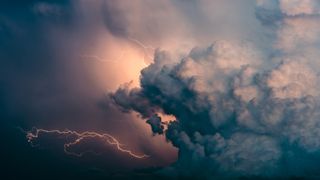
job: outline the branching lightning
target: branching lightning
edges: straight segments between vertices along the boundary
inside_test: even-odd
[[[106,133],[102,134],[95,132],[90,131],[86,131],[81,133],[75,131],[69,130],[55,130],[57,129],[52,130],[40,129],[34,127],[31,131],[25,131],[21,129],[26,135],[27,140],[33,147],[39,145],[34,145],[34,141],[39,138],[40,133],[55,133],[66,137],[75,136],[76,138],[72,141],[64,144],[64,152],[69,155],[77,156],[78,157],[82,157],[84,154],[89,153],[100,154],[93,151],[87,151],[79,153],[70,151],[71,147],[80,144],[84,139],[89,138],[97,138],[104,141],[110,145],[115,146],[118,151],[129,154],[132,157],[140,159],[149,157],[150,156],[145,154],[139,155],[127,149],[123,147],[125,146],[119,142],[116,138],[111,135]],[[122,51],[117,58],[113,59],[106,59],[100,56],[93,54],[84,54],[80,55],[80,58],[88,60],[110,63],[117,63],[123,59],[128,51]],[[128,37],[127,39],[135,44],[143,50],[143,62],[146,63],[145,58],[152,59],[154,58],[150,54],[150,50],[154,53],[155,48],[151,46],[147,45],[140,41],[134,38]]]
[[[118,57],[114,59],[106,59],[97,55],[85,54],[80,55],[80,58],[84,59],[97,61],[101,62],[112,63],[118,63],[124,57],[127,52],[126,51],[122,51]],[[146,57],[151,60],[153,59],[153,58],[152,54],[151,56],[149,51],[150,49],[153,53],[155,49],[155,48],[149,45],[147,45],[140,41],[134,38],[129,37],[127,39],[140,47],[143,51],[143,60],[145,63],[145,57]]]
[[[90,150],[78,153],[77,152],[73,152],[69,149],[73,146],[78,145],[83,142],[84,139],[89,138],[95,138],[103,141],[111,145],[115,146],[118,151],[125,153],[135,158],[140,159],[146,158],[150,156],[149,155],[143,154],[140,155],[135,153],[130,150],[126,149],[123,144],[122,144],[113,136],[109,134],[105,133],[101,134],[93,131],[87,131],[80,133],[79,132],[66,129],[67,130],[55,130],[57,129],[51,130],[41,129],[34,127],[33,127],[31,131],[26,131],[20,128],[19,129],[26,134],[26,138],[29,143],[30,143],[32,147],[39,146],[34,144],[34,141],[39,138],[39,136],[43,133],[51,133],[61,135],[66,137],[66,138],[71,136],[76,138],[70,142],[64,144],[64,152],[69,155],[72,155],[77,157],[81,157],[87,153],[100,154],[100,153]]]
[[[153,46],[147,45],[136,39],[131,37],[128,37],[128,41],[129,40],[141,47],[143,49],[144,55],[145,56],[150,59],[153,59],[153,57],[148,54],[148,50],[152,50],[153,53],[155,49]]]

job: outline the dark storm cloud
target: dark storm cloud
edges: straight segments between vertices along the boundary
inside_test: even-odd
[[[257,0],[256,18],[271,31],[273,39],[270,45],[272,51],[261,49],[254,44],[237,39],[222,41],[217,41],[207,48],[195,48],[182,58],[172,58],[166,51],[155,51],[154,63],[141,71],[141,89],[131,89],[127,87],[122,87],[112,95],[115,103],[127,111],[139,112],[143,117],[150,118],[147,122],[155,133],[162,129],[159,121],[152,120],[157,112],[174,115],[177,121],[169,123],[165,132],[166,139],[179,149],[179,158],[171,167],[165,168],[160,172],[170,175],[207,178],[214,176],[232,177],[239,176],[250,176],[254,175],[272,177],[305,176],[319,176],[318,164],[320,148],[320,125],[319,73],[317,60],[319,56],[319,19],[320,5],[318,1]]]
[[[30,111],[31,107],[38,103],[43,97],[52,95],[57,89],[57,83],[55,77],[55,70],[56,63],[54,58],[55,54],[51,49],[51,45],[46,41],[46,32],[42,27],[43,23],[48,19],[34,12],[34,6],[40,1],[5,1],[0,1],[0,90],[0,120],[1,142],[7,142],[0,150],[1,155],[1,178],[12,178],[14,179],[44,177],[47,173],[52,175],[51,178],[60,177],[67,172],[65,168],[61,166],[62,159],[51,157],[48,152],[36,152],[27,144],[23,135],[14,127],[19,126],[27,127],[34,122],[38,121],[36,113]],[[54,17],[51,13],[49,21],[59,26],[65,19],[69,19],[68,15],[59,17]],[[55,5],[65,9],[70,10],[67,1],[60,2],[54,1]],[[53,169],[57,170],[53,176]],[[65,163],[71,165],[71,161]],[[52,163],[44,163],[45,161]]]
[[[11,97],[20,94],[20,104],[31,102],[32,100],[31,94],[25,94],[30,93],[30,89],[35,88],[42,88],[40,87],[36,87],[40,80],[43,83],[42,86],[54,86],[54,69],[57,63],[55,60],[55,53],[46,38],[46,30],[43,26],[44,22],[50,22],[58,26],[63,26],[60,21],[58,22],[42,18],[34,12],[34,7],[37,5],[38,1],[25,1],[17,6],[17,2],[7,1],[1,2],[0,21],[1,26],[0,35],[1,40],[0,45],[0,56],[1,82],[4,84],[2,93],[5,93],[9,101],[2,101],[3,106],[13,103]],[[55,6],[61,8],[61,12],[66,12],[70,10],[69,5],[65,0],[64,3],[55,2]],[[71,19],[67,12],[65,15],[59,15],[58,19]],[[47,90],[54,90],[54,87],[48,87]],[[43,1],[40,3],[47,3]]]
[[[108,30],[113,34],[117,36],[124,37],[126,37],[128,34],[128,27],[129,23],[126,15],[124,12],[124,9],[121,9],[121,5],[120,7],[119,4],[113,1],[103,1],[102,12],[105,24]]]
[[[124,120],[132,118],[121,113],[111,104],[110,99],[100,102],[102,94],[88,76],[85,63],[79,63],[79,57],[87,53],[86,49],[95,48],[97,41],[103,42],[102,55],[108,55],[117,41],[121,41],[118,46],[126,51],[124,40],[132,46],[137,46],[143,54],[154,49],[149,44],[157,46],[166,50],[156,50],[152,64],[141,71],[140,87],[131,88],[129,84],[123,85],[110,96],[123,112],[138,112],[155,134],[162,135],[179,150],[179,159],[172,165],[155,172],[171,176],[206,178],[216,176],[306,176],[320,175],[318,166],[320,145],[319,102],[319,64],[317,60],[319,56],[320,32],[319,22],[320,4],[315,0],[290,1],[286,0],[240,0],[156,1],[142,0],[128,1],[124,0],[88,1],[12,1],[6,0],[0,2],[0,102],[1,142],[9,142],[1,150],[1,158],[8,175],[42,177],[48,172],[54,178],[75,178],[96,176],[106,178],[123,178],[123,173],[110,175],[109,171],[121,169],[125,165],[132,167],[140,167],[146,164],[156,166],[159,162],[168,163],[161,157],[153,156],[152,145],[135,138],[146,134],[139,134],[136,127]],[[24,135],[12,128],[18,126],[29,129],[33,126],[49,127],[62,129],[73,127],[78,130],[98,130],[128,138],[131,144],[152,155],[152,160],[141,163],[125,159],[112,152],[102,158],[90,157],[76,160],[59,156],[47,149],[40,152],[29,147],[24,140]],[[98,64],[99,67],[109,66],[103,72],[117,72],[123,75],[135,68],[137,57],[125,56],[121,62],[128,66],[118,66]],[[163,121],[161,114],[175,115],[177,121],[168,123]],[[107,85],[115,82],[117,78],[111,73],[110,77],[103,77]],[[99,36],[101,32],[111,33],[106,36]],[[148,177],[149,171],[140,173]],[[48,142],[44,137],[43,143],[49,146]],[[161,150],[162,144],[155,146]],[[120,54],[115,50],[114,57]]]
[[[147,123],[151,126],[152,132],[159,134],[163,134],[164,128],[164,127],[161,121],[161,117],[159,117],[159,116],[155,114],[156,115],[151,116],[146,122]]]

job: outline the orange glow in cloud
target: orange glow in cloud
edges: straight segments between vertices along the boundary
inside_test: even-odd
[[[166,124],[173,121],[176,121],[176,117],[172,115],[168,115],[163,113],[158,113],[158,114],[160,117],[162,122]]]
[[[113,43],[105,44],[105,42],[99,41],[97,43],[96,48],[87,52],[80,54],[79,58],[82,60],[82,63],[86,63],[86,66],[93,81],[104,91],[113,91],[117,89],[120,84],[126,83],[132,81],[132,86],[139,87],[139,80],[140,72],[143,68],[147,67],[149,63],[153,61],[153,56],[154,48],[150,46],[146,45],[139,41],[133,38],[123,39],[120,40],[113,37],[110,41]],[[110,37],[105,37],[110,40]]]

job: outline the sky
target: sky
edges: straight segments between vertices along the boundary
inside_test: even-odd
[[[318,0],[155,0],[2,0],[0,4],[0,122],[1,158],[0,175],[9,179],[23,179],[27,178],[42,179],[89,179],[172,178],[224,179],[233,178],[289,178],[294,177],[319,178],[320,144],[320,97],[319,90],[320,4]]]

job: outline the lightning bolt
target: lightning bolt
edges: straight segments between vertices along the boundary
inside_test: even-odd
[[[89,60],[93,60],[101,62],[116,63],[123,58],[126,52],[122,52],[119,56],[118,58],[114,59],[105,59],[99,56],[95,55],[89,55],[83,54],[85,55],[80,55],[80,58]]]
[[[155,50],[155,48],[153,46],[147,45],[143,43],[137,39],[130,37],[128,37],[128,41],[129,40],[141,47],[143,49],[144,55],[145,56],[151,60],[153,59],[153,56],[149,55],[148,50],[152,50],[153,53]]]
[[[65,136],[66,138],[72,136],[76,138],[72,141],[64,144],[64,152],[69,155],[72,155],[77,157],[81,157],[86,154],[89,153],[93,153],[98,155],[99,153],[92,151],[87,151],[79,153],[73,152],[69,150],[71,147],[80,144],[84,139],[89,138],[94,138],[102,140],[110,145],[113,145],[119,151],[127,154],[135,158],[140,159],[150,157],[149,155],[143,154],[140,155],[135,153],[130,150],[126,149],[123,144],[122,144],[113,136],[109,134],[105,133],[101,134],[96,132],[91,131],[87,131],[80,133],[79,132],[66,129],[67,130],[59,130],[55,129],[51,130],[41,129],[34,127],[30,131],[26,131],[21,128],[19,128],[25,135],[27,140],[31,145],[33,147],[39,146],[34,144],[34,140],[38,139],[41,133],[54,133]]]
[[[122,51],[118,58],[114,59],[106,59],[97,55],[84,54],[80,55],[80,58],[84,59],[97,61],[102,62],[113,63],[117,63],[124,57],[127,52],[126,51]],[[127,38],[127,39],[140,47],[143,51],[143,61],[146,62],[145,60],[145,56],[146,57],[151,60],[154,58],[152,57],[154,56],[150,55],[149,50],[153,51],[152,52],[152,54],[155,50],[155,48],[149,45],[147,45],[137,39],[130,37]]]

